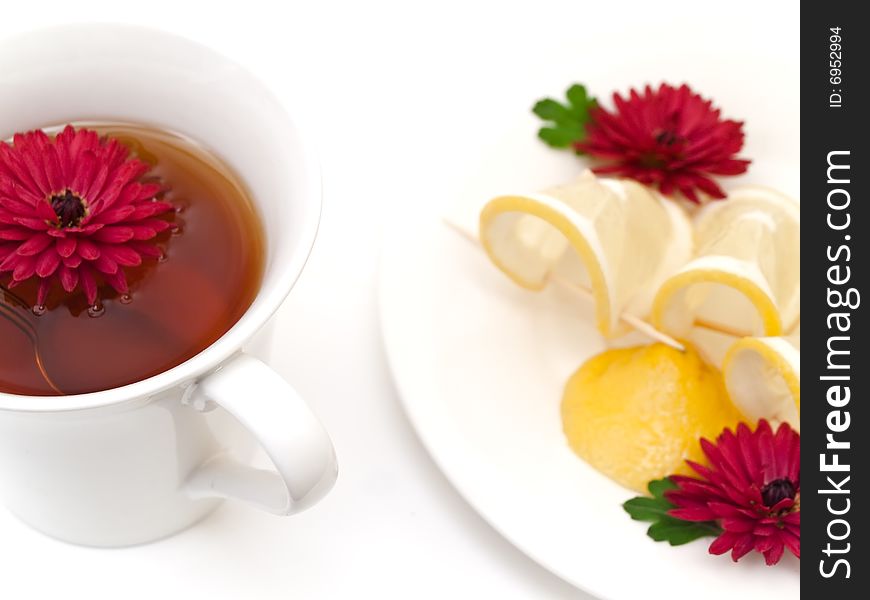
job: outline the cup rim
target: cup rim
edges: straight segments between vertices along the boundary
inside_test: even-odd
[[[153,27],[116,23],[84,23],[40,28],[0,38],[0,47],[13,45],[30,37],[89,31],[104,32],[123,30],[149,35],[189,46],[237,68],[261,86],[264,98],[280,107],[281,112],[293,126],[296,144],[299,148],[302,160],[296,171],[307,178],[310,191],[301,201],[309,203],[312,216],[301,226],[296,252],[282,269],[277,283],[267,290],[261,290],[256,297],[257,317],[252,315],[253,304],[232,327],[213,343],[192,357],[172,368],[147,378],[126,385],[88,393],[53,396],[19,395],[0,391],[0,412],[35,413],[49,413],[70,412],[102,408],[148,398],[203,375],[214,369],[240,351],[242,347],[276,312],[298,280],[310,256],[319,228],[323,209],[322,186],[322,174],[317,150],[296,107],[288,107],[286,98],[279,99],[263,81],[248,69],[213,48],[185,36]]]

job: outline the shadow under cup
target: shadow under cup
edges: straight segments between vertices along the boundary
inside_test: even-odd
[[[284,447],[305,455],[304,445],[318,436],[290,424],[283,430],[266,431],[268,419],[257,415],[230,416],[207,399],[191,397],[191,384],[237,356],[244,345],[270,319],[299,277],[314,241],[320,214],[320,178],[315,156],[282,105],[259,81],[233,62],[194,42],[153,30],[116,25],[87,25],[49,29],[0,41],[0,140],[17,132],[65,122],[136,122],[185,135],[220,156],[247,185],[264,227],[266,256],[260,292],[242,318],[216,342],[186,362],[153,377],[119,388],[74,396],[34,397],[0,393],[0,491],[7,506],[29,524],[56,537],[83,544],[110,546],[138,543],[165,536],[192,523],[217,506],[216,496],[237,497],[286,515],[278,496],[302,488],[317,476],[313,467],[295,479],[268,447],[275,437],[297,435],[297,441]],[[218,471],[225,492],[198,499],[183,489],[191,474],[208,461],[248,460],[257,437],[278,467],[279,477],[243,467],[228,467]],[[270,379],[274,374],[246,364],[271,386],[287,385]],[[298,412],[283,415],[310,425]]]

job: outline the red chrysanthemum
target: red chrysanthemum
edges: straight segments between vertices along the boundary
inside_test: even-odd
[[[669,477],[679,488],[665,493],[665,497],[677,507],[669,512],[670,516],[689,521],[717,521],[724,530],[709,547],[709,552],[718,555],[730,550],[734,562],[752,550],[763,553],[768,565],[777,564],[787,547],[795,556],[800,557],[800,435],[783,422],[774,433],[767,421],[761,420],[754,432],[745,424],[738,425],[735,433],[727,428],[717,439],[716,445],[702,438],[702,448],[710,463],[709,467],[686,461],[701,478],[676,475]]]
[[[150,168],[148,164],[129,156],[129,150],[116,140],[101,138],[95,131],[68,126],[53,138],[40,131],[14,135],[12,144],[0,143],[0,274],[11,273],[10,288],[34,277],[40,280],[36,303],[43,304],[55,280],[69,293],[80,287],[90,304],[96,303],[100,281],[122,294],[129,291],[124,268],[140,265],[144,258],[158,258],[161,253],[153,238],[171,226],[169,222],[157,216],[172,209],[172,205],[156,198],[160,188],[158,184],[140,181]]]
[[[598,173],[614,174],[634,179],[647,185],[656,186],[666,196],[678,191],[692,202],[699,203],[698,189],[714,198],[724,198],[725,194],[710,175],[735,175],[745,172],[750,161],[734,157],[743,147],[742,122],[721,119],[719,110],[684,84],[679,89],[663,83],[656,91],[647,86],[642,95],[632,88],[627,99],[614,92],[615,113],[598,107],[591,111],[585,140],[575,144],[575,149],[608,162],[594,169]]]

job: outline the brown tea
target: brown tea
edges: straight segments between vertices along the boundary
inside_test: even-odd
[[[153,239],[161,255],[124,269],[130,291],[122,295],[106,284],[100,286],[98,303],[91,306],[81,288],[69,293],[55,284],[42,305],[37,302],[39,282],[36,277],[8,290],[11,274],[0,275],[0,392],[33,395],[77,394],[107,389],[141,380],[180,364],[213,343],[238,321],[256,297],[264,267],[264,235],[256,211],[242,181],[218,158],[190,140],[168,132],[130,124],[84,124],[88,128],[116,139],[131,150],[131,155],[152,166],[145,179],[159,181],[162,190],[157,197],[172,204],[176,209],[159,216],[173,225]],[[52,204],[60,220],[68,217]]]

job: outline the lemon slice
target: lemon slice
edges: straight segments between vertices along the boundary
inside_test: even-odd
[[[726,387],[733,403],[745,416],[753,421],[764,418],[774,423],[786,422],[800,432],[800,359],[799,336],[785,337],[749,337],[738,340],[729,350],[724,358],[723,371]]]
[[[607,338],[624,332],[618,325],[620,315],[626,311],[638,315],[648,315],[654,291],[665,277],[691,257],[691,224],[682,209],[633,181],[598,179],[588,170],[572,183],[552,188],[540,194],[502,196],[489,201],[480,214],[480,240],[491,260],[517,284],[531,290],[541,290],[552,276],[590,290],[594,299],[598,328]]]
[[[655,326],[674,336],[691,339],[691,330],[697,325],[739,337],[752,336],[778,336],[792,328],[800,316],[800,217],[798,203],[775,191],[758,187],[735,190],[726,201],[711,203],[699,212],[695,220],[696,257],[664,282],[653,301],[652,320]]]

